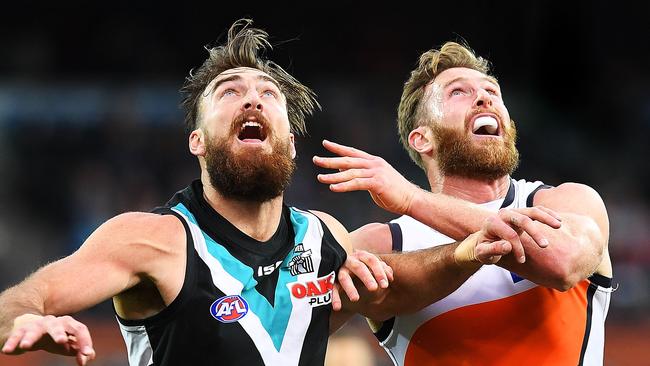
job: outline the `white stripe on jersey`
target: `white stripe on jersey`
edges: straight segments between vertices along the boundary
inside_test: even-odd
[[[310,323],[312,308],[307,302],[291,297],[293,307],[279,353],[275,347],[271,337],[262,324],[258,316],[250,309],[246,315],[238,321],[250,337],[256,346],[265,364],[270,365],[285,365],[289,366],[298,365],[305,336]],[[195,249],[199,256],[206,264],[211,272],[213,283],[224,293],[228,295],[242,294],[243,284],[226,272],[219,261],[208,252],[207,246],[201,229],[179,210],[172,209],[182,216],[189,226],[194,243]],[[314,272],[297,275],[297,281],[304,282],[317,278],[321,257],[321,247],[323,232],[318,219],[309,213],[301,212],[310,221],[303,243],[305,250],[311,249]]]
[[[147,333],[144,325],[132,326],[123,325],[117,318],[121,333],[126,343],[128,354],[129,365],[134,366],[148,366],[153,364],[153,350]]]

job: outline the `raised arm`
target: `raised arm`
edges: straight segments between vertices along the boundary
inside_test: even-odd
[[[152,279],[160,262],[173,246],[172,241],[184,241],[182,224],[174,217],[143,213],[128,213],[113,218],[98,228],[74,254],[43,267],[19,284],[4,291],[0,296],[0,340],[3,345],[2,352],[8,354],[18,354],[28,351],[42,349],[54,353],[75,356],[79,365],[84,364],[95,356],[89,332],[84,325],[67,315],[91,307],[144,281]]]
[[[566,290],[595,272],[611,277],[611,265],[607,254],[608,223],[606,211],[602,200],[594,190],[584,185],[568,183],[551,189],[541,190],[536,194],[534,204],[549,208],[545,212],[562,217],[562,229],[539,224],[539,232],[548,239],[548,244],[533,240],[527,235],[522,235],[521,240],[523,247],[521,251],[515,246],[512,256],[508,256],[498,264],[536,283],[561,290]],[[332,191],[343,192],[358,190],[367,190],[373,199],[380,207],[396,213],[405,214],[457,240],[461,240],[472,232],[479,230],[481,226],[493,213],[477,205],[442,194],[425,191],[410,183],[385,161],[360,150],[326,141],[324,145],[327,149],[341,156],[332,158],[315,157],[314,162],[321,167],[339,169],[337,173],[319,175],[319,181],[329,184]],[[520,227],[531,226],[533,222],[525,220],[511,223]],[[529,260],[521,265],[523,252]],[[499,212],[504,220],[508,212]]]

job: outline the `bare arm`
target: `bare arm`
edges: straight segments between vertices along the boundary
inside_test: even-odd
[[[83,358],[94,357],[90,335],[82,324],[67,316],[59,317],[63,315],[77,312],[95,305],[136,285],[142,281],[151,279],[158,258],[165,257],[160,254],[169,250],[169,241],[178,240],[178,229],[182,230],[182,224],[173,217],[142,213],[128,213],[116,217],[106,222],[89,237],[79,250],[67,257],[43,267],[19,284],[0,294],[0,342],[5,353],[15,354],[30,350],[41,349],[61,354],[76,355],[79,364],[84,364]],[[68,335],[74,335],[76,339],[70,339]]]
[[[383,260],[393,269],[395,280],[391,283],[390,290],[372,300],[376,302],[386,302],[383,306],[382,316],[375,315],[372,319],[379,320],[401,313],[409,313],[419,310],[428,305],[445,297],[458,288],[479,268],[481,263],[476,263],[472,265],[461,266],[456,261],[455,252],[459,242],[412,252],[392,253],[392,239],[388,224],[370,223],[350,233],[351,242],[355,249],[367,250],[378,255]],[[405,298],[409,299],[408,304],[403,304]],[[423,282],[428,285],[422,287]],[[369,294],[362,296],[368,298]]]
[[[354,313],[359,313],[371,319],[381,321],[397,314],[414,312],[446,296],[455,290],[484,263],[492,264],[498,262],[501,257],[512,250],[511,243],[500,238],[514,237],[518,236],[514,228],[497,218],[487,221],[481,231],[466,238],[463,242],[446,245],[413,252],[379,255],[380,259],[391,267],[393,280],[389,286],[373,286],[362,278],[365,286],[355,286],[345,274],[346,267],[339,271],[339,281],[345,290],[341,297],[343,312],[337,317],[344,317]],[[387,225],[371,224],[355,232],[352,238],[359,243],[377,243],[376,238],[386,238]],[[381,269],[376,263],[377,259],[373,254],[363,251],[356,251],[349,257],[355,257],[361,264],[366,264],[376,278]],[[335,237],[346,247],[352,245],[351,237],[339,222],[325,220]],[[539,236],[535,228],[529,228],[532,236]],[[555,219],[547,214],[546,219],[552,223]],[[355,270],[355,275],[362,272]]]
[[[521,235],[521,251],[516,244],[513,252],[516,256],[508,256],[498,264],[539,284],[565,291],[595,271],[611,277],[611,266],[607,253],[608,222],[604,205],[597,193],[587,186],[568,183],[556,188],[538,191],[534,204],[545,206],[562,217],[562,229],[537,224],[539,232],[550,241],[548,246],[526,235]],[[409,182],[382,159],[356,149],[324,141],[326,149],[342,156],[333,158],[314,158],[315,164],[327,168],[340,169],[338,173],[319,175],[319,181],[330,184],[330,189],[336,192],[367,190],[378,205],[390,211],[408,215],[459,241],[478,229],[492,213],[477,205],[441,194],[424,191]],[[529,260],[524,264],[519,263],[524,252]],[[528,221],[520,224],[529,226],[532,222]]]
[[[480,263],[462,266],[456,262],[455,253],[459,243],[454,243],[412,252],[391,253],[390,241],[382,249],[377,239],[386,236],[390,237],[389,225],[376,223],[364,226],[349,234],[355,246],[364,246],[374,252],[393,269],[394,280],[387,289],[376,293],[362,292],[360,297],[363,301],[344,303],[345,306],[356,310],[374,321],[382,321],[396,315],[418,311],[426,306],[443,298],[457,289],[474,273],[480,268]]]
[[[511,258],[506,257],[498,264],[534,282],[561,290],[569,289],[582,280],[594,273],[612,277],[612,270],[607,249],[609,233],[609,224],[606,210],[603,202],[599,195],[588,186],[572,183],[566,183],[557,187],[540,191],[536,194],[534,203],[553,209],[562,217],[562,227],[554,231],[540,226],[540,230],[548,237],[550,245],[546,248],[541,249],[524,244],[528,260],[524,265],[512,262]]]
[[[606,276],[611,276],[611,265],[606,250],[609,233],[609,226],[606,210],[601,198],[594,190],[587,186],[573,183],[566,183],[557,187],[541,190],[536,194],[534,203],[552,210],[562,218],[562,225],[559,229],[550,227],[537,222],[531,222],[549,242],[548,247],[540,248],[525,233],[521,235],[521,240],[526,256],[526,263],[518,263],[512,255],[507,256],[497,264],[536,283],[560,290],[568,290],[583,279],[596,272]],[[415,198],[409,212],[415,218],[430,226],[441,229],[452,227],[455,220],[466,229],[472,229],[491,215],[476,205],[439,194],[421,191]],[[433,215],[427,217],[427,209],[438,213],[440,221],[434,219]],[[449,208],[447,215],[443,209],[446,204]]]

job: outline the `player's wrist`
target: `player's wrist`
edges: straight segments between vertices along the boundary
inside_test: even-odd
[[[477,244],[478,238],[478,232],[470,235],[458,244],[455,249],[453,255],[455,264],[460,267],[466,269],[475,269],[479,268],[482,264],[478,259],[476,255],[475,249]]]
[[[422,212],[423,208],[422,206],[426,199],[425,196],[426,192],[414,183],[409,182],[410,184],[409,190],[407,194],[407,202],[406,206],[404,210],[401,214],[413,217],[418,212]]]
[[[34,321],[37,321],[43,318],[43,317],[44,316],[31,313],[26,313],[16,317],[13,322],[14,327],[20,326],[23,324]]]

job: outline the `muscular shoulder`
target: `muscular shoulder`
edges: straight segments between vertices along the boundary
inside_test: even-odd
[[[369,251],[375,253],[390,253],[392,250],[392,235],[388,224],[382,223],[369,223],[357,229],[350,233],[352,244],[355,249],[360,249]]]
[[[575,212],[592,212],[595,210],[605,212],[605,207],[602,199],[596,190],[584,184],[570,182],[561,184],[557,187],[546,189],[542,189],[535,194],[534,205],[542,205],[557,210],[561,211],[565,210]]]
[[[146,265],[146,261],[161,255],[177,253],[185,249],[185,232],[182,224],[174,215],[162,215],[139,212],[129,212],[117,216],[105,222],[90,236],[79,250],[80,254],[103,255],[109,258],[119,260],[130,266],[139,267]]]

